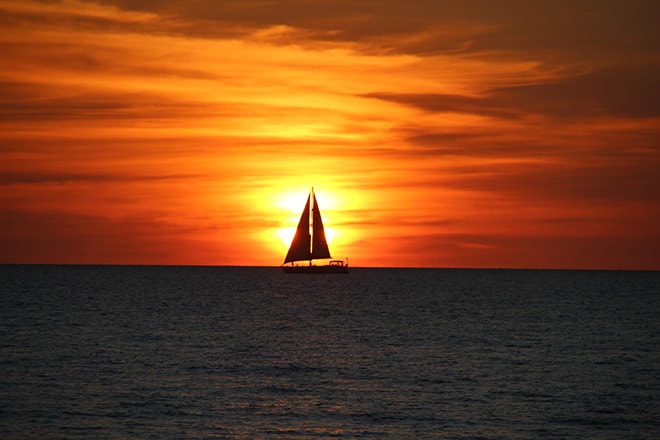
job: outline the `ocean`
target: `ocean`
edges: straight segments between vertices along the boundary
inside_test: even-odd
[[[287,275],[277,268],[221,267],[0,265],[0,439],[308,439],[312,438],[375,439],[660,439],[660,272],[530,270],[379,269],[354,268],[349,275]]]

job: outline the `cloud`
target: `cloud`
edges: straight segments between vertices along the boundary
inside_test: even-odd
[[[394,1],[307,0],[195,2],[135,0],[89,2],[68,0],[57,2],[1,2],[0,45],[0,183],[16,247],[23,238],[36,256],[38,241],[19,228],[21,215],[27,224],[84,243],[70,249],[83,255],[101,244],[121,253],[103,233],[105,227],[121,234],[154,250],[128,260],[168,261],[186,242],[201,246],[207,259],[216,245],[238,250],[234,240],[254,240],[249,228],[274,229],[279,224],[268,200],[288,186],[322,185],[346,196],[333,221],[349,228],[346,237],[388,236],[389,254],[376,242],[370,257],[382,264],[406,260],[416,246],[438,265],[454,257],[462,264],[497,265],[497,249],[516,249],[501,264],[518,264],[553,240],[592,233],[623,247],[620,230],[653,238],[652,220],[657,220],[660,100],[656,2],[638,1],[625,3],[579,2]],[[442,245],[452,250],[435,259],[431,252]],[[149,225],[154,228],[153,240],[139,241],[139,234],[149,234]],[[55,246],[56,238],[38,237]],[[159,247],[156,236],[171,244]]]
[[[387,261],[387,257],[402,256],[410,257],[406,250],[413,246],[417,252],[413,260],[409,262],[411,266],[430,267],[450,267],[469,268],[473,267],[494,268],[518,267],[546,269],[546,268],[613,269],[641,269],[652,270],[658,263],[653,250],[660,244],[660,240],[656,237],[646,240],[638,238],[603,236],[544,236],[536,234],[489,234],[440,234],[420,236],[398,237],[396,241],[387,242],[388,255],[384,256],[383,261]],[[618,253],[611,253],[612,246],[619,249]],[[536,256],[530,260],[530,255]]]
[[[19,210],[11,209],[0,212],[0,237],[3,243],[0,259],[1,263],[58,264],[176,264],[185,261],[189,264],[204,264],[213,261],[213,254],[217,252],[217,243],[201,240],[206,235],[190,227],[152,218],[129,218],[115,219],[83,213],[72,213],[61,210]],[[195,252],[190,251],[191,242],[196,244]],[[234,246],[229,242],[228,247]]]
[[[590,203],[602,205],[619,202],[633,203],[638,202],[649,202],[660,199],[660,186],[655,175],[656,162],[642,164],[634,157],[626,161],[613,158],[595,163],[570,162],[566,160],[553,163],[531,163],[524,166],[515,163],[508,166],[495,163],[478,167],[471,167],[472,173],[456,173],[444,182],[445,186],[508,197],[515,196],[518,200],[533,203],[540,201],[545,204],[567,205],[571,202],[576,203]]]
[[[111,174],[73,174],[66,171],[59,172],[53,171],[54,172],[42,173],[10,172],[0,175],[0,185],[29,184],[60,184],[93,183],[129,182],[152,181],[186,180],[193,179],[200,179],[199,175],[186,174],[172,175],[120,175],[115,173]]]
[[[576,57],[580,59],[599,57],[614,50],[619,51],[640,50],[652,53],[658,50],[658,31],[655,20],[660,8],[654,0],[635,0],[628,2],[603,2],[595,0],[542,2],[521,2],[514,0],[505,0],[494,3],[482,0],[457,2],[450,0],[413,0],[402,2],[398,0],[364,1],[330,0],[294,0],[264,1],[242,0],[217,2],[205,1],[190,2],[139,0],[120,0],[103,2],[122,9],[166,17],[177,17],[177,21],[218,23],[214,32],[213,26],[197,26],[208,31],[208,36],[217,37],[218,28],[242,26],[246,29],[291,28],[303,29],[316,39],[353,43],[418,54],[450,50],[470,51],[477,53],[491,52],[551,54],[555,57]],[[196,32],[191,25],[188,30]]]
[[[660,64],[652,64],[642,68],[635,66],[619,66],[600,69],[585,74],[558,79],[539,84],[516,85],[491,89],[478,96],[443,94],[370,93],[364,96],[412,106],[430,112],[450,112],[476,114],[500,118],[520,118],[532,115],[541,115],[556,118],[595,117],[611,116],[652,118],[660,116],[660,89],[657,82],[660,77]]]
[[[652,118],[660,116],[660,90],[657,86],[660,78],[660,62],[642,67],[638,65],[628,66],[619,65],[604,68],[582,75],[544,84],[520,86],[493,90],[489,99],[484,103],[486,108],[499,104],[509,103],[510,108],[524,114],[532,113],[567,118],[595,116],[610,116]]]

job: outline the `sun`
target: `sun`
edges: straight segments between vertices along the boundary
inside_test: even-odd
[[[309,189],[302,189],[295,191],[281,192],[277,197],[275,201],[275,206],[285,213],[285,217],[283,220],[283,225],[274,231],[286,250],[292,242],[306,199],[309,194]],[[337,204],[334,196],[326,191],[320,194],[316,193],[317,200],[319,204],[323,218],[326,241],[330,244],[335,236],[335,229],[327,224],[332,224],[333,211]]]
[[[335,236],[335,232],[333,228],[331,227],[325,227],[325,234],[327,243],[331,243],[334,236]]]
[[[277,230],[277,234],[280,239],[284,245],[288,248],[292,241],[295,234],[296,228],[294,227],[284,227]],[[325,230],[326,240],[329,245],[335,235],[335,230],[331,227],[324,227]]]
[[[282,242],[285,246],[286,247],[290,246],[291,243],[295,234],[295,227],[286,227],[284,228],[280,228],[277,230],[277,234]]]
[[[261,196],[267,203],[262,214],[265,222],[268,226],[260,231],[258,240],[268,247],[268,253],[275,259],[283,258],[291,244],[308,196],[310,188],[304,185],[291,185],[287,188],[276,187],[270,190],[268,196]],[[346,210],[355,209],[354,205],[355,199],[328,185],[318,190],[314,188],[318,204],[321,212],[326,240],[333,256],[344,256],[351,236],[351,231],[346,229],[345,224],[351,217],[347,217]]]

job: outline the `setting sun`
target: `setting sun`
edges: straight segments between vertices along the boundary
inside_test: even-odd
[[[276,205],[282,210],[283,216],[283,222],[286,226],[281,227],[276,230],[278,236],[284,246],[284,249],[288,248],[291,244],[296,232],[296,226],[298,225],[307,195],[306,193],[288,192],[280,195],[276,200]],[[322,213],[324,224],[324,232],[326,241],[329,245],[335,235],[335,227],[329,226],[330,222],[329,220],[335,216],[336,211],[328,210],[324,207]],[[321,197],[318,193],[314,193],[320,208],[321,200],[329,201],[328,206],[337,206],[337,204],[329,202],[336,199],[332,197]],[[326,195],[330,193],[326,192]]]
[[[288,227],[286,228],[282,228],[278,229],[278,235],[282,242],[284,246],[284,249],[288,248],[292,241],[295,234],[296,228],[294,227]]]
[[[296,228],[294,227],[287,227],[285,228],[281,228],[277,230],[277,234],[284,246],[285,250],[291,243],[295,234]],[[335,234],[333,233],[335,232],[333,228],[325,226],[325,233],[328,244],[332,243],[332,240]]]

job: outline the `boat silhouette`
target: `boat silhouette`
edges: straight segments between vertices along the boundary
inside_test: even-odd
[[[332,260],[327,241],[320,211],[314,192],[313,187],[308,197],[297,227],[295,234],[285,258],[282,267],[286,273],[311,274],[348,274],[348,265],[341,260]],[[327,265],[317,265],[313,264],[314,259],[331,259]],[[299,265],[294,264],[305,260],[308,264]]]

